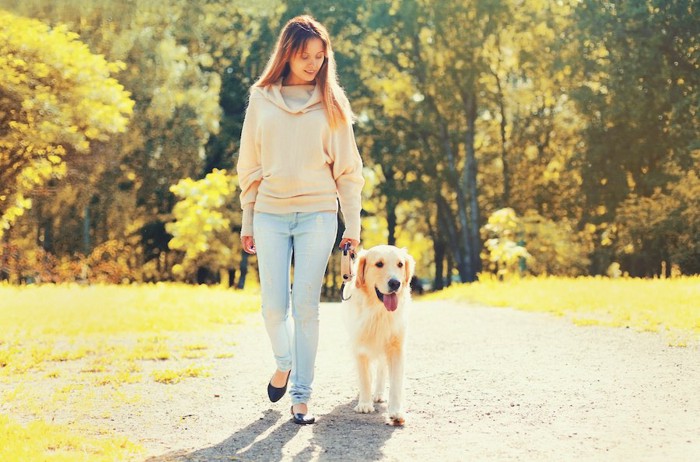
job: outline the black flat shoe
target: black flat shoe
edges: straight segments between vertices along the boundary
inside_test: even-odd
[[[311,414],[294,413],[293,406],[290,409],[293,419],[294,424],[304,425],[313,424],[315,421],[315,417]]]
[[[268,383],[267,391],[269,399],[273,402],[277,402],[285,395],[289,378],[291,374],[291,370],[287,374],[287,379],[284,386],[280,388],[275,387]]]

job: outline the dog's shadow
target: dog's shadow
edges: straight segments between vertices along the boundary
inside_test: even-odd
[[[314,454],[318,454],[318,460],[363,460],[370,461],[385,459],[383,448],[394,432],[403,428],[388,425],[385,417],[386,409],[386,404],[375,405],[377,411],[370,414],[358,414],[353,410],[358,401],[356,399],[350,402],[336,407],[329,413],[323,416],[313,428],[313,437],[308,448],[298,455],[294,460],[303,461],[311,460]]]
[[[377,405],[377,412],[370,414],[359,414],[354,411],[357,400],[336,407],[330,412],[318,417],[317,423],[311,426],[312,435],[306,447],[292,458],[296,461],[322,460],[380,460],[384,458],[382,449],[394,431],[402,428],[388,425],[382,413],[385,409],[385,405]],[[285,454],[284,448],[303,427],[288,421],[284,422],[268,434],[264,434],[277,424],[282,415],[277,411],[269,409],[262,418],[237,431],[227,439],[216,445],[190,452],[180,451],[150,458],[145,462],[180,462],[240,460],[247,461],[277,461],[289,458],[289,454]]]

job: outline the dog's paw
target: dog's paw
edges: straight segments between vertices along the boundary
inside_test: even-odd
[[[374,403],[382,403],[386,402],[385,398],[384,398],[383,394],[375,394],[373,398]]]
[[[360,413],[371,413],[375,411],[373,404],[370,402],[368,403],[358,403],[358,405],[353,409],[357,412]]]
[[[388,424],[392,426],[404,426],[405,424],[405,416],[404,412],[400,411],[396,411],[398,412],[391,412],[389,416],[389,419]]]

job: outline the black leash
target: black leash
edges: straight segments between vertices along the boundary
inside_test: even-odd
[[[340,295],[341,301],[346,301],[350,299],[351,297],[351,295],[346,298],[344,298],[344,291],[345,283],[344,283],[342,284],[341,285],[341,293]]]

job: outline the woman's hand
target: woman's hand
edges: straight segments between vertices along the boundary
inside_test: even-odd
[[[255,242],[253,237],[251,236],[242,236],[241,240],[243,248],[244,251],[249,254],[256,254]]]
[[[350,243],[350,250],[357,250],[360,244],[360,241],[348,238],[343,238],[340,243],[339,248],[342,250],[346,243]]]

